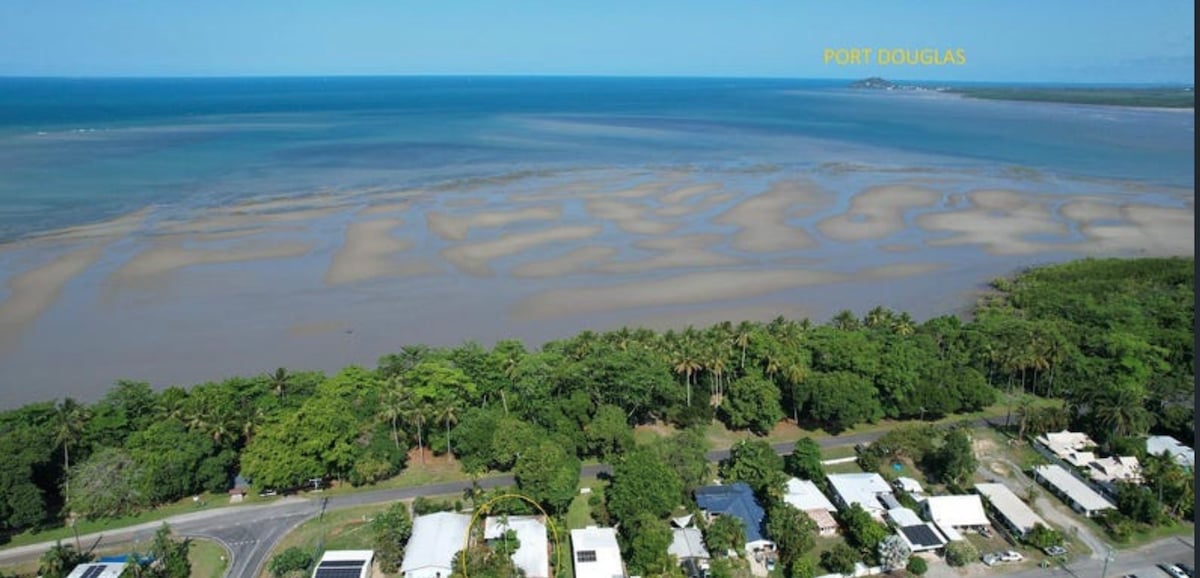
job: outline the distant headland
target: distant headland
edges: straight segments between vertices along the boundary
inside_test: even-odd
[[[878,77],[871,77],[850,83],[849,87],[855,89],[895,91],[931,91],[952,93],[971,98],[1001,100],[1140,107],[1194,109],[1194,86],[1125,87],[1088,87],[1070,86],[1048,87],[995,86],[983,87],[937,87],[912,84],[901,84]]]

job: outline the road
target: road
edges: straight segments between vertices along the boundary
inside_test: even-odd
[[[323,499],[318,492],[302,497],[290,497],[265,505],[234,506],[175,516],[165,520],[180,535],[210,539],[222,544],[230,553],[232,561],[225,576],[232,578],[254,578],[260,574],[272,549],[281,538],[302,522],[320,514]],[[397,489],[388,489],[333,496],[325,503],[326,510],[331,510],[431,496],[461,493],[472,485],[468,480]],[[98,534],[81,536],[80,542],[86,547],[98,542],[104,548],[128,545],[133,548],[149,540],[163,521],[158,521]],[[45,543],[0,550],[0,565],[15,564],[37,558],[54,543]],[[828,437],[816,440],[822,448],[873,442],[887,432],[872,432]],[[478,484],[484,489],[515,484],[513,478],[508,475],[481,479]],[[582,476],[593,476],[611,471],[607,463],[582,467]],[[731,452],[726,449],[709,452],[706,458],[715,462],[728,458]],[[791,452],[794,443],[777,443],[771,447],[783,456]],[[974,426],[986,425],[986,419],[969,422]],[[1044,569],[1029,576],[1049,576]]]

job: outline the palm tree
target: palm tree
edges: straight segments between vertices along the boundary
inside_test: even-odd
[[[694,353],[691,349],[690,344],[685,343],[673,353],[673,359],[672,361],[674,373],[685,375],[687,406],[691,406],[692,380],[693,375],[700,369],[700,365]]]
[[[291,376],[285,368],[279,367],[272,373],[268,374],[269,385],[272,392],[279,398],[281,402],[284,400],[289,384]]]
[[[64,463],[64,494],[69,494],[70,448],[79,443],[90,416],[90,412],[86,407],[79,404],[73,398],[67,397],[55,406],[55,418],[54,441],[62,447]]]
[[[888,309],[882,306],[876,306],[867,313],[863,320],[864,324],[867,328],[876,328],[885,327],[891,325],[893,317],[893,313]]]
[[[406,401],[400,378],[396,376],[389,380],[388,387],[381,395],[380,401],[379,418],[390,423],[392,432],[392,436],[395,447],[399,450],[398,429],[398,422],[405,414]]]
[[[404,416],[407,422],[415,425],[417,429],[418,440],[418,448],[422,465],[425,465],[423,441],[423,429],[426,420],[426,416],[430,413],[428,404],[418,400],[414,397],[406,395],[406,399]]]
[[[848,310],[841,310],[832,320],[832,325],[837,329],[847,331],[858,329],[859,321],[852,311]]]
[[[447,456],[452,459],[453,458],[450,434],[452,425],[458,423],[458,412],[460,411],[459,400],[452,397],[444,401],[440,409],[438,417],[446,426]]]
[[[1099,424],[1116,437],[1145,433],[1152,419],[1149,411],[1144,407],[1145,393],[1144,388],[1128,385],[1119,384],[1103,387],[1092,399],[1091,410]]]
[[[744,370],[745,364],[746,349],[752,337],[755,325],[748,321],[742,321],[737,327],[734,334],[734,344],[741,349],[739,368]]]
[[[915,322],[907,312],[902,312],[901,314],[893,319],[891,323],[892,328],[895,333],[902,336],[911,336],[915,331]]]

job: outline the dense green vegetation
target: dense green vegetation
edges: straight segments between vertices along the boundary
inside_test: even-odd
[[[156,392],[145,383],[119,382],[104,398],[89,406],[68,400],[33,404],[0,414],[0,529],[7,534],[60,523],[70,514],[88,518],[122,515],[205,490],[224,491],[239,471],[261,488],[297,488],[317,478],[358,485],[373,483],[420,464],[428,454],[451,454],[467,472],[513,471],[521,488],[557,516],[565,512],[574,495],[582,459],[615,461],[610,515],[632,527],[665,515],[705,479],[704,436],[688,428],[718,419],[730,428],[765,433],[786,418],[805,428],[835,432],[881,418],[929,420],[1010,400],[1013,423],[1027,429],[1062,422],[1089,432],[1106,445],[1153,430],[1189,440],[1192,432],[1193,259],[1083,260],[995,281],[995,293],[979,304],[972,322],[945,315],[918,324],[907,315],[876,307],[860,318],[847,310],[825,325],[787,319],[657,333],[643,328],[584,333],[530,350],[517,341],[500,341],[489,349],[473,343],[451,348],[408,347],[380,359],[377,369],[349,367],[332,376],[276,370],[261,375]],[[722,472],[769,493],[779,479],[759,479],[747,462],[769,458],[752,442],[739,447]],[[633,451],[632,425],[667,421],[685,432]],[[946,449],[937,454],[948,482],[958,482],[970,464]],[[816,469],[809,455],[769,466],[798,473]],[[1039,397],[1064,400],[1042,416],[1028,408],[1022,400]],[[620,479],[652,476],[655,482],[631,494],[620,487]],[[859,546],[863,555],[878,556],[869,534]]]
[[[979,87],[977,88],[955,88],[948,91],[974,98],[1001,100],[1029,101],[1143,107],[1194,108],[1194,91],[1176,87],[1154,88],[1093,88],[1071,87],[1047,88],[1021,87]]]

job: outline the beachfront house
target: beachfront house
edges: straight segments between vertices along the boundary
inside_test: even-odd
[[[374,554],[373,550],[331,550],[323,553],[313,571],[312,578],[368,578],[372,573],[372,566]]]
[[[574,578],[625,578],[626,576],[615,529],[589,526],[587,528],[570,530]]]
[[[517,550],[511,555],[515,565],[524,572],[526,578],[550,578],[549,555],[549,542],[547,536],[547,527],[539,517],[531,516],[493,516],[486,518],[484,526],[484,538],[490,544],[504,540],[507,531],[512,529],[519,543]]]
[[[765,538],[765,512],[755,499],[752,489],[745,482],[736,482],[731,484],[702,487],[695,491],[695,500],[709,523],[721,516],[734,516],[742,522],[746,540],[745,549],[748,553],[774,552],[775,548],[774,542]]]
[[[811,480],[802,480],[792,477],[786,483],[783,499],[787,504],[805,513],[816,523],[819,535],[824,536],[834,536],[838,530],[838,526],[833,514],[838,510],[834,505]]]
[[[883,501],[884,497],[893,498],[891,487],[882,476],[877,473],[850,473],[848,474],[829,474],[827,478],[834,493],[834,498],[840,507],[848,507],[852,504],[858,504],[874,518],[879,521],[884,521],[888,505]]]
[[[453,558],[464,546],[471,518],[467,515],[450,512],[438,512],[416,517],[413,521],[412,534],[406,547],[404,559],[400,568],[401,578],[448,578],[451,574]]]

